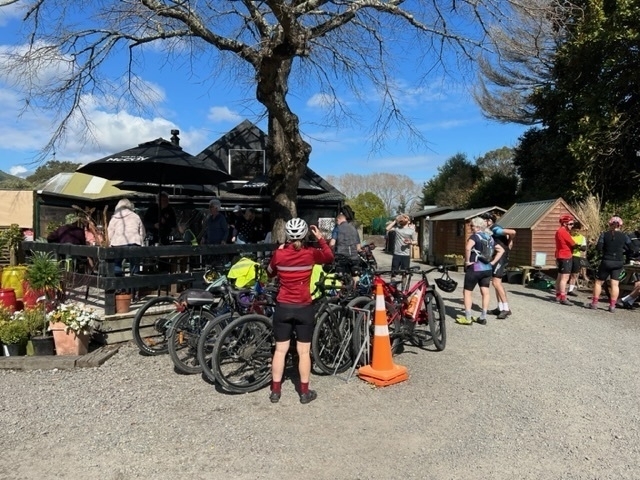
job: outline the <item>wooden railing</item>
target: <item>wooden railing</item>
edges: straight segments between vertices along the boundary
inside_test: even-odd
[[[195,258],[212,260],[208,264],[222,264],[232,256],[250,252],[269,252],[276,248],[277,244],[207,245],[127,246],[115,247],[105,247],[37,242],[23,242],[23,249],[28,255],[30,251],[52,252],[58,260],[67,260],[74,265],[78,259],[92,258],[97,267],[95,273],[83,273],[70,269],[66,274],[72,285],[88,285],[104,290],[104,301],[105,315],[113,315],[115,311],[115,293],[120,290],[147,288],[155,288],[187,282],[199,283],[202,279],[204,263],[199,261],[197,267],[184,272],[167,272],[136,274],[126,276],[116,275],[116,261],[126,259],[133,264],[143,263],[144,259],[165,259],[167,263],[181,259]]]

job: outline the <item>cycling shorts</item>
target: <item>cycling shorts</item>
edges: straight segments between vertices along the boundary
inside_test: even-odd
[[[277,304],[275,308],[273,319],[273,331],[276,342],[283,342],[291,340],[291,333],[295,331],[297,341],[304,343],[310,343],[312,339],[315,319],[315,309],[313,305]]]
[[[573,262],[572,258],[567,258],[569,259],[556,259],[556,264],[558,269],[558,273],[561,274],[570,274],[572,271]]]
[[[571,273],[575,274],[579,273],[582,267],[582,259],[581,257],[573,256],[572,260],[572,264]]]
[[[506,269],[508,265],[508,257],[503,256],[495,265],[493,269],[493,275],[492,273],[493,278],[501,278],[505,276],[506,274]]]
[[[614,280],[618,280],[623,269],[624,263],[623,261],[609,260],[603,260],[600,264],[596,277],[598,280],[605,281],[609,277]]]
[[[491,283],[492,274],[492,270],[474,271],[472,267],[468,267],[465,272],[464,283],[464,290],[473,291],[476,285],[478,285],[481,287],[489,287]]]

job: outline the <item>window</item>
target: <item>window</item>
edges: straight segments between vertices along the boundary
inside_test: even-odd
[[[463,221],[458,221],[456,225],[456,236],[459,237],[463,237],[465,234],[465,222]]]
[[[235,177],[239,180],[251,180],[266,173],[266,156],[264,150],[234,149],[230,149],[228,155],[228,168],[229,174]]]

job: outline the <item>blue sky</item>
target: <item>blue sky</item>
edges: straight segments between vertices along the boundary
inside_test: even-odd
[[[505,125],[485,119],[471,97],[470,92],[473,75],[468,73],[446,77],[436,72],[421,88],[414,88],[416,72],[411,67],[397,71],[396,84],[404,86],[398,93],[405,112],[426,139],[428,144],[409,144],[402,134],[391,134],[383,148],[374,152],[369,134],[371,127],[367,120],[376,107],[375,95],[364,95],[365,101],[345,96],[344,100],[363,121],[337,125],[328,121],[322,95],[312,84],[293,84],[288,98],[294,112],[299,116],[302,132],[313,148],[309,165],[322,176],[352,173],[366,174],[383,172],[405,174],[421,185],[437,173],[437,167],[450,157],[461,152],[473,159],[493,149],[515,145],[524,128],[517,125]],[[161,65],[151,49],[145,53],[145,68],[140,72],[146,87],[154,95],[153,112],[140,112],[126,105],[116,109],[110,102],[93,99],[87,101],[95,135],[92,140],[80,132],[71,132],[65,145],[58,146],[54,159],[85,163],[158,137],[170,138],[170,129],[179,129],[183,148],[194,155],[246,118],[267,131],[266,123],[260,121],[261,106],[253,99],[254,87],[227,79],[214,84],[200,84],[199,78],[207,75],[205,64],[196,65],[193,73],[187,73],[178,61],[172,65]],[[49,113],[35,110],[22,111],[23,103],[19,79],[0,75],[0,171],[22,176],[35,168],[34,161],[49,139],[54,126]],[[16,44],[16,32],[20,25],[19,12],[14,8],[0,8],[0,55]],[[113,76],[124,70],[127,61],[123,58],[111,61]]]

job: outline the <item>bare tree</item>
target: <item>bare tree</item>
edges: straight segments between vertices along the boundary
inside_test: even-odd
[[[350,199],[354,198],[361,194],[369,192],[373,193],[382,200],[388,215],[394,214],[400,205],[404,206],[403,210],[407,208],[412,208],[417,210],[416,205],[421,195],[422,187],[415,182],[408,176],[388,173],[375,173],[366,175],[360,174],[347,174],[340,176],[328,176],[327,181],[333,185]]]
[[[374,147],[382,144],[390,133],[418,134],[404,115],[397,97],[393,67],[396,60],[405,64],[411,54],[418,68],[426,74],[442,63],[450,50],[458,60],[474,58],[492,20],[509,14],[508,1],[472,0],[431,1],[377,0],[328,1],[324,0],[251,0],[194,2],[187,0],[124,0],[117,2],[84,2],[80,4],[66,0],[24,0],[26,14],[24,18],[27,48],[14,50],[4,64],[26,89],[26,107],[50,108],[57,113],[57,128],[47,148],[51,149],[64,138],[70,123],[79,122],[90,130],[91,122],[85,113],[88,97],[102,96],[144,104],[148,91],[141,77],[144,72],[144,46],[157,43],[156,51],[166,55],[166,62],[176,61],[186,64],[204,55],[212,57],[206,79],[212,85],[220,72],[230,74],[235,82],[245,81],[255,86],[255,98],[261,104],[268,119],[270,178],[272,189],[271,213],[279,221],[273,226],[276,234],[281,231],[283,220],[296,214],[296,186],[308,162],[311,148],[301,135],[298,116],[292,111],[287,100],[292,74],[297,73],[301,82],[315,82],[328,100],[336,116],[348,113],[348,104],[341,102],[336,85],[338,79],[360,98],[374,90],[381,102],[379,113],[373,120],[372,137]],[[123,52],[126,59],[123,63],[124,86],[119,77],[109,78],[107,68]],[[41,75],[47,68],[57,68],[56,75],[44,80]],[[14,0],[0,0],[0,7],[18,3]],[[397,49],[405,53],[400,60],[393,53]]]
[[[489,37],[495,54],[485,55],[479,61],[480,70],[479,84],[474,93],[475,99],[487,117],[504,122],[513,122],[529,125],[538,122],[530,96],[536,89],[548,83],[556,52],[566,33],[563,25],[567,17],[567,12],[578,7],[564,0],[531,0],[525,3],[513,6],[513,16],[511,21],[494,25],[490,30]]]

